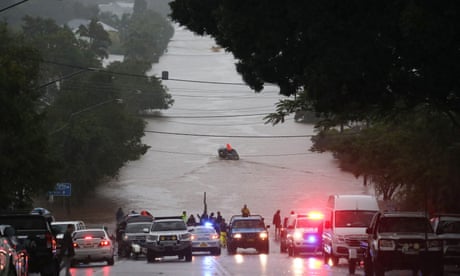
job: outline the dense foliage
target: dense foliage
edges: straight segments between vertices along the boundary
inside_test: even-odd
[[[458,153],[460,121],[460,51],[460,1],[351,1],[329,0],[325,1],[223,0],[176,0],[171,2],[173,20],[199,34],[209,34],[223,47],[237,58],[236,68],[247,84],[257,92],[262,91],[265,83],[274,83],[279,86],[281,94],[294,97],[279,102],[275,113],[266,118],[271,123],[282,122],[287,114],[302,111],[313,111],[323,120],[317,125],[323,130],[315,141],[315,149],[334,151],[344,167],[358,175],[368,176],[385,199],[397,196],[408,200],[416,208],[425,202],[420,195],[424,195],[439,210],[460,211],[453,203],[460,195],[459,172],[452,169],[459,166]],[[360,129],[354,129],[352,134],[339,131],[331,136],[331,132],[337,125],[342,129],[351,122],[358,122]],[[440,133],[453,135],[447,139]]]
[[[136,24],[144,27],[139,33],[145,37],[127,46],[127,52],[143,43],[145,52],[140,59],[129,57],[123,62],[117,62],[106,68],[102,68],[102,59],[108,57],[110,42],[108,34],[97,22],[96,17],[86,26],[81,25],[76,36],[66,25],[58,25],[53,19],[28,16],[24,17],[20,32],[14,33],[7,24],[2,24],[0,30],[0,40],[5,42],[0,45],[0,98],[2,106],[0,144],[1,153],[0,164],[0,209],[26,207],[33,203],[32,198],[43,195],[52,190],[56,182],[68,182],[72,184],[73,203],[78,203],[108,177],[114,177],[127,161],[138,159],[149,147],[140,141],[144,133],[145,122],[137,115],[147,109],[168,109],[174,101],[157,78],[146,76],[146,72],[151,69],[151,65],[166,49],[167,43],[173,34],[172,27],[167,28],[164,17],[146,10],[141,11],[150,17],[126,18],[127,27]],[[148,52],[156,53],[147,57]]]
[[[37,108],[40,99],[40,95],[36,88],[38,80],[39,64],[39,53],[32,46],[25,44],[21,36],[8,31],[6,24],[0,24],[0,72],[0,120],[0,210],[8,207],[23,208],[23,203],[29,201],[31,196],[50,187],[53,179],[52,174],[53,165],[49,156],[49,151],[47,143],[47,134],[43,127],[44,119]]]

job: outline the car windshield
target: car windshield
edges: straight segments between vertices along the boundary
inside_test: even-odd
[[[456,219],[458,220],[440,221],[437,230],[438,234],[448,234],[446,233],[455,234],[460,234],[460,220]]]
[[[145,228],[149,229],[151,225],[151,223],[131,223],[133,224],[128,223],[125,230],[126,233],[143,233]]]
[[[389,232],[392,233],[416,233],[433,232],[432,228],[427,218],[419,217],[389,217],[387,218],[382,218],[379,227],[378,232],[381,233]]]
[[[375,211],[353,210],[349,210],[345,211],[336,211],[335,214],[335,227],[368,227],[370,223],[372,218],[376,212]]]
[[[233,228],[264,228],[264,223],[260,220],[238,220],[233,223]]]
[[[186,224],[182,221],[159,221],[152,224],[152,231],[166,231],[183,230],[187,230]]]
[[[82,231],[74,232],[74,234],[73,238],[76,239],[80,239],[89,237],[94,238],[105,238],[105,234],[104,231],[100,230],[91,230],[89,231]]]
[[[57,234],[60,234],[65,232],[67,228],[67,224],[52,224],[51,227],[53,231]]]

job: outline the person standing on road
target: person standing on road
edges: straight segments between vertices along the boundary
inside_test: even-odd
[[[73,224],[68,224],[67,227],[66,231],[63,238],[62,245],[60,251],[60,257],[61,261],[60,268],[61,271],[64,267],[65,269],[65,275],[67,276],[71,276],[70,269],[70,268],[73,256],[74,257],[75,253],[73,245],[72,234],[75,230],[75,228]]]
[[[119,207],[116,213],[116,218],[117,224],[121,222],[121,221],[124,217],[124,213],[121,207]]]
[[[242,207],[241,212],[243,217],[248,217],[250,215],[250,211],[248,207],[247,208],[247,204],[244,204],[243,209]]]
[[[182,219],[185,220],[183,221],[187,223],[188,218],[187,215],[186,211],[183,211],[182,214]]]
[[[273,217],[272,225],[273,223],[275,230],[275,240],[278,240],[280,235],[281,223],[281,219],[280,210],[277,210]]]

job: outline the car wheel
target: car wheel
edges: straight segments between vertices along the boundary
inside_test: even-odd
[[[185,261],[187,262],[191,262],[192,260],[192,249],[190,248],[186,250],[185,255]]]
[[[366,256],[366,258],[364,260],[364,275],[367,276],[373,276],[373,268],[372,261],[370,257]]]
[[[232,244],[228,244],[227,247],[227,251],[229,255],[233,255],[236,254],[236,246],[235,248]]]
[[[109,266],[113,266],[115,261],[114,262],[114,257],[112,256],[108,261],[107,259],[107,263]]]
[[[384,272],[385,273],[383,265],[377,260],[376,259],[373,263],[373,267],[374,273],[375,276],[384,276]]]
[[[221,248],[216,248],[212,250],[211,253],[212,255],[217,256],[221,255]]]
[[[146,255],[147,261],[147,263],[150,263],[155,261],[155,254],[152,250],[148,250]]]
[[[348,266],[349,274],[354,274],[356,269],[356,264],[357,260],[355,259],[349,259],[348,262]]]

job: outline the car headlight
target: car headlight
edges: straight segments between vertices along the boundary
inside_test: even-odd
[[[302,240],[303,238],[303,232],[299,231],[295,231],[293,234],[293,239],[296,240]]]
[[[123,235],[123,239],[124,241],[128,241],[128,239],[129,239],[127,235]]]
[[[181,240],[190,240],[191,238],[191,233],[184,233],[186,234],[181,234],[180,237]]]
[[[381,241],[380,239],[378,245],[380,250],[395,250],[395,242],[392,240],[386,240],[382,239]]]
[[[233,238],[237,239],[241,239],[242,237],[241,233],[235,233],[234,235],[233,233]]]
[[[261,232],[259,235],[259,237],[263,240],[267,239],[268,237],[268,233],[266,232]]]

